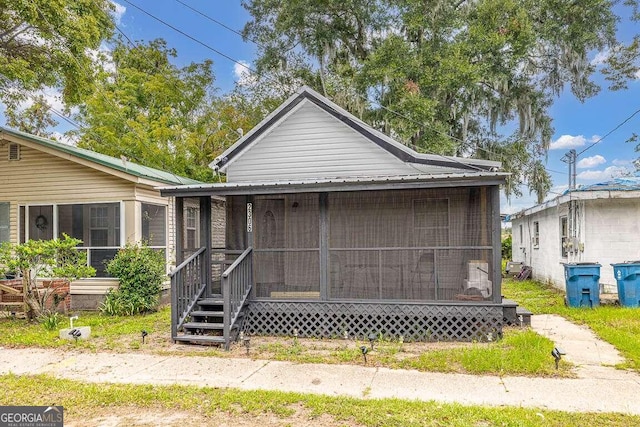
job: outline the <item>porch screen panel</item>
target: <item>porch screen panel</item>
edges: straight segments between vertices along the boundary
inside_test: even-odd
[[[278,299],[318,299],[320,295],[319,206],[319,196],[315,194],[296,194],[292,195],[263,196],[254,198],[253,215],[254,239],[254,276],[256,287],[256,297]]]
[[[483,187],[331,193],[329,199],[329,297],[333,299],[424,300],[468,300],[465,293],[469,287],[468,265],[470,261],[486,270],[484,263],[491,265],[491,247],[490,192]],[[472,279],[481,280],[474,275]],[[485,288],[490,285],[483,282]]]
[[[226,249],[231,250],[245,250],[246,248],[246,196],[227,196],[226,201]]]
[[[95,204],[57,205],[58,217],[58,238],[66,234],[80,240],[79,246],[86,250],[89,265],[95,268],[97,277],[107,277],[106,264],[114,258],[120,247],[120,203],[99,203]]]

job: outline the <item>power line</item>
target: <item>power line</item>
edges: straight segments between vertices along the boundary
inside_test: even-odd
[[[257,74],[255,70],[254,70],[246,64],[242,62],[237,60],[213,47],[206,43],[205,43],[163,20],[145,10],[128,0],[122,0],[133,7],[137,9],[144,14],[170,28],[197,43],[221,56],[245,68],[249,71],[253,73]]]
[[[103,97],[106,102],[112,106],[116,114],[122,121],[124,126],[133,134],[136,132],[128,125],[128,120],[122,116],[118,107],[102,90],[94,78],[92,82],[97,92]],[[87,75],[91,75],[91,71],[85,67],[64,43],[59,40],[58,41],[62,48],[66,50],[67,54],[75,61],[79,69],[84,69]],[[48,20],[44,16],[37,6],[36,7],[44,22],[50,27],[51,30],[55,35],[54,28]],[[175,173],[167,171],[172,175],[177,179],[179,178]],[[104,140],[101,138],[97,139],[104,144]],[[67,122],[71,123],[67,118],[63,117]],[[154,173],[157,178],[161,178],[160,176]],[[83,129],[79,125],[77,129]],[[96,135],[94,131],[92,135]]]
[[[580,156],[582,154],[603,140],[621,127],[629,121],[636,115],[640,113],[640,109],[638,109],[606,134],[581,151],[577,153],[576,157]]]
[[[196,38],[174,26],[162,19],[145,10],[128,0],[123,0],[128,4],[137,9],[141,12],[155,20],[179,33],[202,46],[227,59],[237,64],[242,66],[252,73],[258,76],[274,82],[274,80],[266,76],[262,75],[247,65],[237,60],[206,43]],[[424,123],[420,123],[379,103],[374,103],[383,109],[393,114],[397,115],[422,127],[427,127]],[[452,158],[444,156],[438,153],[430,153],[453,161],[465,166],[474,168],[478,170],[484,170],[484,169],[458,161]],[[443,132],[433,129],[435,131],[446,137],[462,142],[464,142]],[[368,102],[373,102],[362,95],[356,94]]]
[[[187,4],[180,0],[174,0],[178,3],[198,14],[216,24],[241,37],[245,40],[245,39],[250,41],[256,45],[262,47],[262,45],[257,41],[249,37],[244,35],[240,32],[223,23],[216,19],[193,7]]]

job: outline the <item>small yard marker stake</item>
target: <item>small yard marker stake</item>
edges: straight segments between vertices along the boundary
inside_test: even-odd
[[[146,343],[145,342],[145,337],[148,336],[148,332],[146,330],[142,330],[141,332],[142,340],[142,344]]]
[[[76,343],[78,339],[82,334],[80,330],[76,328],[73,328],[69,333],[74,339]]]
[[[374,333],[370,333],[368,336],[368,338],[370,342],[371,350],[375,349],[374,348],[374,343],[377,339],[377,334]]]
[[[360,349],[364,359],[364,363],[367,364],[367,360],[366,355],[368,352],[368,348],[364,345],[360,347]]]
[[[564,356],[566,353],[561,349],[555,346],[551,353],[552,356],[554,357],[556,370],[559,368],[559,363],[563,354]]]
[[[246,334],[243,338],[243,343],[246,348],[246,354],[249,355],[250,349],[250,337],[247,335]]]

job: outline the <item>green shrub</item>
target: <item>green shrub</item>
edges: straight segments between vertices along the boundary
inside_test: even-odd
[[[139,245],[127,244],[107,265],[107,271],[111,276],[119,279],[119,288],[115,290],[110,290],[101,307],[102,312],[109,315],[132,315],[156,310],[158,304],[162,283],[166,276],[164,257],[162,253],[154,250],[145,245]]]
[[[42,324],[45,329],[50,331],[58,329],[61,319],[59,312],[49,312],[41,314],[38,318],[38,321]]]
[[[502,240],[502,259],[511,260],[512,258],[512,235],[508,235],[507,237]]]

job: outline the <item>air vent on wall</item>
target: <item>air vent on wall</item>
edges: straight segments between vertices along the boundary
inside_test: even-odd
[[[9,144],[9,149],[8,160],[13,160],[15,161],[20,160],[20,145],[15,143],[11,143],[13,144]]]

